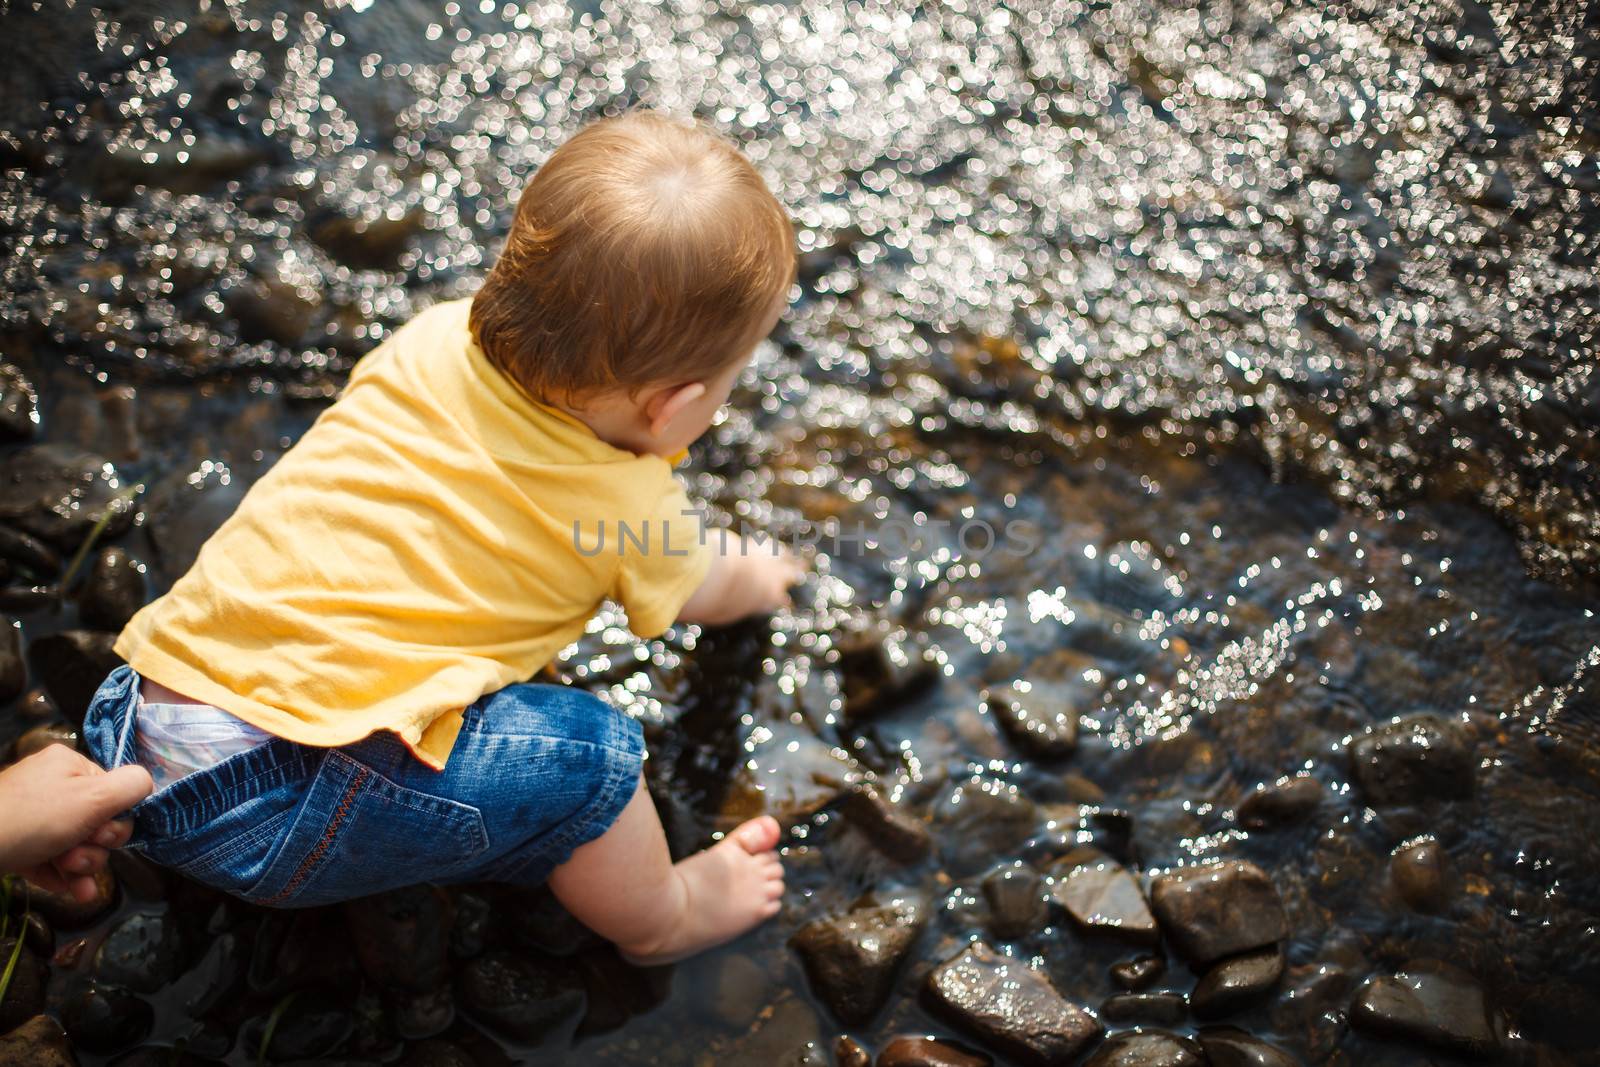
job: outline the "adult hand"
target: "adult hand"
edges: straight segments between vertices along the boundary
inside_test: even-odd
[[[114,818],[148,795],[154,786],[147,770],[134,764],[108,772],[67,746],[54,744],[0,772],[0,872],[20,873],[31,882],[50,892],[68,892],[81,902],[93,899],[96,890],[93,876],[104,867],[111,849],[126,844],[132,825]]]

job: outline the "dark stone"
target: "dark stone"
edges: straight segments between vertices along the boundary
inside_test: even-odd
[[[113,537],[123,532],[133,520],[134,505],[114,467],[104,457],[61,445],[29,445],[9,455],[0,466],[0,521],[58,546],[75,547],[103,520],[102,537]]]
[[[100,552],[79,595],[80,619],[85,626],[98,630],[119,631],[144,604],[146,596],[144,567],[120,547],[109,547]]]
[[[1156,955],[1143,955],[1113,965],[1109,970],[1113,981],[1123,989],[1133,991],[1144,989],[1158,981],[1166,972],[1166,963],[1163,957]]]
[[[1206,1067],[1207,1061],[1202,1047],[1190,1038],[1158,1030],[1143,1030],[1119,1033],[1112,1036],[1085,1062],[1084,1067]]]
[[[1212,1067],[1298,1067],[1298,1061],[1287,1053],[1241,1030],[1231,1027],[1208,1027],[1200,1030],[1197,1037]]]
[[[479,955],[485,950],[494,927],[494,912],[489,900],[480,893],[469,890],[457,891],[454,901],[454,924],[450,935],[449,950],[451,955],[459,959],[468,959]]]
[[[350,1037],[355,1027],[355,1021],[350,1012],[336,1005],[331,996],[302,993],[287,1004],[268,1033],[270,1015],[256,1016],[241,1028],[240,1041],[246,1048],[260,1049],[266,1037],[266,1058],[274,1061],[320,1059],[340,1048]]]
[[[1448,965],[1430,962],[1414,964],[1395,974],[1374,977],[1361,987],[1351,1008],[1351,1021],[1356,1028],[1374,1037],[1402,1039],[1471,1057],[1494,1058],[1502,1053],[1504,1029],[1493,1015],[1483,990],[1473,977]]]
[[[1037,807],[1014,784],[981,775],[976,775],[961,782],[933,811],[939,830],[940,851],[947,871],[954,877],[967,877],[991,868],[997,859],[1015,855],[1034,833],[1039,823]]]
[[[1425,839],[1403,847],[1395,852],[1390,862],[1390,873],[1396,889],[1404,901],[1413,909],[1420,912],[1434,912],[1443,908],[1449,893],[1449,883],[1446,852],[1436,840]]]
[[[88,925],[110,908],[116,898],[116,883],[110,870],[104,868],[94,876],[96,893],[89,901],[80,901],[68,893],[53,893],[31,883],[27,883],[30,907],[40,913],[59,929],[75,929]]]
[[[435,1039],[423,1041],[408,1048],[404,1057],[399,1063],[399,1067],[478,1067],[477,1061],[465,1050],[459,1046],[448,1041]]]
[[[839,1035],[835,1041],[834,1050],[834,1062],[837,1067],[871,1067],[871,1054],[853,1039],[846,1035]]]
[[[79,732],[65,723],[56,722],[43,724],[31,728],[18,737],[12,748],[12,758],[16,760],[24,759],[43,750],[51,745],[60,744],[70,748],[76,749],[80,737]]]
[[[8,1033],[0,1032],[0,1067],[78,1067],[78,1063],[59,1023],[46,1015],[37,1015]]]
[[[588,999],[576,970],[568,963],[545,957],[533,957],[493,951],[466,964],[457,974],[457,995],[462,1008],[474,1017],[520,1041],[535,1043],[582,1016]]]
[[[1133,817],[1128,811],[1091,804],[1073,804],[1046,804],[1041,809],[1045,817],[1045,833],[1040,835],[1039,842],[1053,856],[1084,847],[1092,847],[1126,865],[1137,866],[1132,841]]]
[[[154,1021],[154,1012],[149,1004],[123,989],[90,982],[83,985],[65,1000],[61,1012],[63,1025],[74,1045],[89,1052],[107,1054],[121,1050],[138,1043],[149,1035]]]
[[[17,952],[15,967],[11,975],[11,980],[0,1003],[0,1033],[4,1033],[22,1024],[45,1009],[47,976],[45,965],[26,944],[17,951],[17,936],[0,937],[0,972],[3,972],[13,953]]]
[[[28,911],[23,921],[25,942],[29,950],[44,959],[50,958],[54,950],[54,934],[47,920],[38,912]]]
[[[962,1027],[1026,1063],[1046,1065],[1068,1062],[1103,1032],[1098,1022],[1090,1015],[1061,996],[1045,976],[1017,960],[1003,957],[981,942],[972,944],[931,972],[926,986],[932,1001]]]
[[[931,834],[923,823],[893,804],[873,785],[865,784],[841,796],[838,808],[849,824],[856,827],[885,855],[899,863],[912,863],[925,857],[932,848]]]
[[[126,917],[111,930],[96,952],[94,969],[95,977],[103,983],[125,987],[137,993],[152,994],[168,984],[181,972],[183,962],[178,925],[167,915],[135,913]]]
[[[1432,714],[1416,714],[1378,727],[1351,742],[1348,748],[1356,780],[1367,803],[1375,807],[1419,804],[1427,801],[1459,799],[1470,794],[1474,776],[1474,762],[1471,741],[1462,725]]]
[[[66,630],[32,639],[27,648],[28,660],[33,672],[56,704],[65,719],[80,729],[92,696],[110,672],[123,663],[112,648],[117,635],[100,631],[82,630]]]
[[[876,1067],[989,1067],[993,1062],[990,1057],[970,1052],[948,1043],[925,1037],[901,1036],[893,1039],[880,1051]],[[839,1061],[840,1067],[846,1067],[842,1056]]]
[[[1123,867],[1108,860],[1076,866],[1053,879],[1052,896],[1085,931],[1105,934],[1140,944],[1153,945],[1159,941],[1160,932],[1137,880]]]
[[[1271,829],[1299,822],[1311,815],[1319,806],[1325,794],[1324,786],[1319,780],[1308,775],[1303,774],[1279,778],[1276,782],[1259,786],[1239,804],[1237,811],[1238,823],[1246,829],[1256,831]]]
[[[1242,861],[1227,861],[1176,870],[1154,879],[1151,902],[1166,934],[1186,960],[1197,966],[1279,941],[1289,934],[1289,927],[1280,896],[1267,874],[1254,864]]]
[[[985,690],[984,696],[991,712],[1014,743],[1030,755],[1043,760],[1066,758],[1076,750],[1078,729],[1078,711],[1038,691],[1022,692],[1013,684]]]
[[[27,680],[26,665],[23,657],[21,628],[14,620],[0,616],[0,703],[8,702],[22,692]]]
[[[422,229],[427,215],[420,207],[414,206],[391,218],[388,212],[370,220],[341,214],[326,217],[311,227],[311,238],[341,262],[356,269],[395,269]]]
[[[44,722],[55,718],[60,714],[54,703],[43,689],[35,688],[25,694],[17,707],[23,719],[34,722]]]
[[[514,904],[507,925],[519,945],[553,956],[569,956],[587,946],[598,943],[600,939],[572,915],[547,888],[541,887],[529,893],[518,891],[513,894]]]
[[[272,342],[291,347],[297,346],[312,324],[318,305],[293,284],[278,278],[257,278],[235,286],[226,293],[225,301],[228,312],[237,323],[240,339],[247,343]]]
[[[342,909],[358,958],[365,973],[376,985],[421,993],[437,989],[446,981],[448,948],[453,921],[452,901],[444,889],[429,885],[413,885],[346,903]]]
[[[1215,964],[1202,978],[1192,993],[1190,999],[1195,1015],[1202,1019],[1216,1019],[1239,1011],[1256,1001],[1277,984],[1284,971],[1284,958],[1279,946],[1272,946],[1225,959]]]
[[[434,1037],[448,1029],[456,1017],[454,996],[448,985],[442,985],[434,989],[423,992],[399,990],[391,997],[389,1014],[396,1034],[402,1039],[411,1041]]]
[[[0,367],[0,441],[11,443],[32,440],[38,429],[37,394],[32,384],[18,367],[9,363],[2,363]]]
[[[921,656],[919,647],[912,646],[906,650],[905,663],[890,654],[881,635],[873,631],[843,636],[837,646],[841,674],[845,713],[851,720],[863,720],[910,701],[933,687],[941,679],[938,667]]]
[[[0,557],[43,578],[49,578],[60,572],[63,563],[58,553],[39,539],[10,526],[0,525]]]
[[[817,996],[848,1026],[868,1023],[886,1003],[899,968],[926,921],[925,908],[918,901],[900,900],[877,906],[858,908],[841,916],[817,920],[800,929],[789,942],[799,954]]]
[[[1024,937],[1036,932],[1044,926],[1048,915],[1040,877],[1029,867],[1018,865],[993,872],[984,880],[982,888],[990,910],[990,928],[997,938],[1008,940]]]
[[[1178,1025],[1188,1017],[1189,1011],[1188,1003],[1183,995],[1171,992],[1152,992],[1148,993],[1125,993],[1115,994],[1102,1003],[1100,1014],[1103,1019],[1118,1022],[1153,1022],[1168,1025]]]

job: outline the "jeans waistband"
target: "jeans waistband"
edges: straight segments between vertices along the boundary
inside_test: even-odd
[[[297,779],[309,779],[326,755],[326,750],[275,738],[262,745],[234,755],[209,768],[179,780],[152,794],[129,811],[136,823],[135,846],[140,830],[167,838],[194,830],[256,794]],[[128,665],[114,669],[93,697],[84,720],[83,737],[93,759],[108,770],[136,761],[134,726],[139,697],[140,676]]]

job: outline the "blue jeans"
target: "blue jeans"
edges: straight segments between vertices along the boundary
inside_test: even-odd
[[[581,690],[556,685],[518,684],[487,695],[469,707],[445,769],[436,772],[417,760],[395,735],[383,731],[341,748],[321,748],[275,739],[175,781],[132,808],[133,835],[128,847],[197,881],[258,904],[279,907],[318,906],[420,882],[498,881],[538,885],[579,846],[603,834],[632,798],[641,770],[643,742],[639,724]],[[91,757],[108,769],[133,761],[139,675],[124,665],[111,672],[89,705],[83,732]]]

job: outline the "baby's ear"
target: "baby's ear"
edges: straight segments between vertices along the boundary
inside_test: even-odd
[[[651,435],[658,438],[663,437],[676,418],[687,408],[708,393],[705,384],[698,381],[678,386],[662,388],[646,399],[645,413],[648,420]]]

